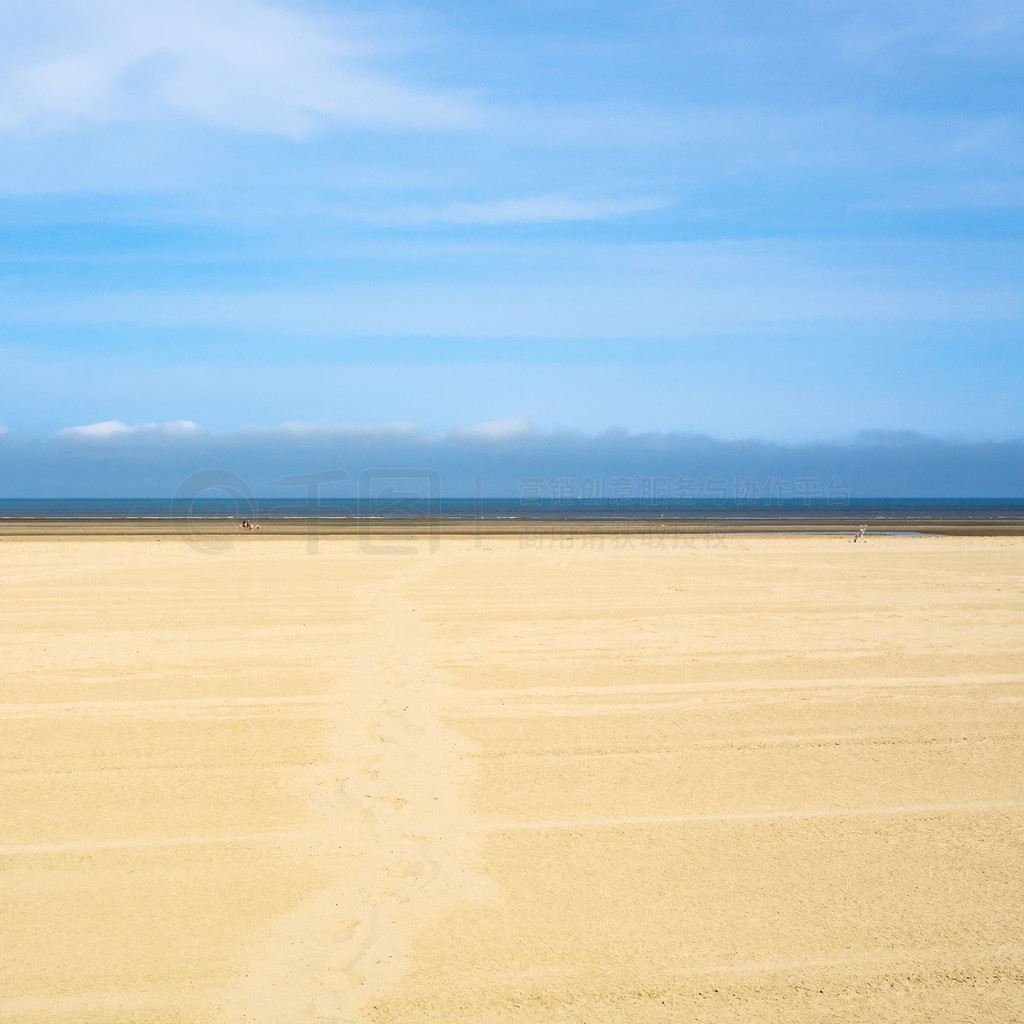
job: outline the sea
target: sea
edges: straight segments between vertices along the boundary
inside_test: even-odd
[[[254,497],[171,499],[0,499],[0,519],[70,520],[75,519],[131,520],[170,519],[497,519],[550,520],[757,520],[863,520],[959,520],[976,521],[1024,520],[1024,499],[853,499],[838,501],[791,499],[641,499],[447,498],[387,495],[381,498],[308,500]]]

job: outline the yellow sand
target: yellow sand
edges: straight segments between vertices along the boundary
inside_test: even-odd
[[[0,540],[0,1020],[20,1024],[418,1022],[927,1021],[1019,1019],[1024,986],[1024,540],[1013,538],[677,537],[283,538]]]

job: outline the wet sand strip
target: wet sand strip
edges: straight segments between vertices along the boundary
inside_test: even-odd
[[[297,537],[336,536],[497,536],[536,535],[545,536],[775,534],[853,534],[866,525],[868,534],[917,534],[943,536],[1024,536],[1024,518],[865,518],[808,516],[779,518],[548,519],[426,518],[390,519],[368,518],[268,518],[260,520],[260,531],[241,531],[238,519],[193,518],[115,519],[82,518],[78,519],[14,518],[0,520],[0,537],[34,538],[145,537],[261,536],[277,535]]]

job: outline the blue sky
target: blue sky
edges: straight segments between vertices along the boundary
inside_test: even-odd
[[[1024,438],[1024,102],[1024,11],[1018,2],[638,2],[351,3],[171,0],[154,6],[111,0],[0,1],[0,424],[8,439],[57,437],[59,431],[105,423],[173,434],[182,420],[219,434],[302,422],[328,430],[400,423],[436,434],[497,421],[491,432],[672,433],[800,444],[847,441],[863,430],[914,431],[953,443]]]

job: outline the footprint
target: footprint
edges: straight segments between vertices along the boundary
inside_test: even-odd
[[[339,789],[337,796],[339,806],[341,811],[349,820],[369,825],[376,824],[378,820],[372,809],[363,804],[360,800],[344,789]]]
[[[375,737],[376,742],[395,746],[405,753],[411,753],[409,746],[400,739],[394,736],[378,733]]]
[[[319,980],[322,985],[330,991],[337,993],[348,991],[362,984],[364,979],[361,975],[349,970],[335,971],[328,970],[321,974]]]
[[[401,797],[393,797],[382,795],[378,796],[374,796],[370,794],[364,794],[364,798],[387,804],[397,810],[399,810],[404,807],[410,802],[406,799]]]
[[[439,864],[428,856],[420,859],[405,859],[398,864],[387,869],[387,874],[397,879],[395,882],[378,891],[401,903],[407,902],[413,894],[433,882],[440,873]]]
[[[351,943],[358,937],[362,939],[360,947],[365,946],[366,936],[372,928],[372,924],[364,925],[363,921],[357,918],[343,918],[318,930],[316,934],[317,939],[326,947],[336,947]],[[334,969],[346,969],[353,961],[351,957]],[[360,932],[364,933],[361,937]]]
[[[341,942],[347,941],[354,937],[357,929],[362,922],[358,919],[354,919],[350,918],[337,921],[335,925],[336,930],[333,936],[334,941]]]
[[[345,1019],[338,1016],[340,1009],[338,994],[323,991],[316,994],[313,998],[313,1010],[317,1015],[316,1019],[325,1019],[332,1022],[341,1022]]]
[[[432,883],[440,873],[440,864],[435,860],[425,856],[421,861],[416,862],[418,869],[414,872],[408,872],[406,876],[412,878],[413,883],[409,888],[409,892],[416,891]]]

